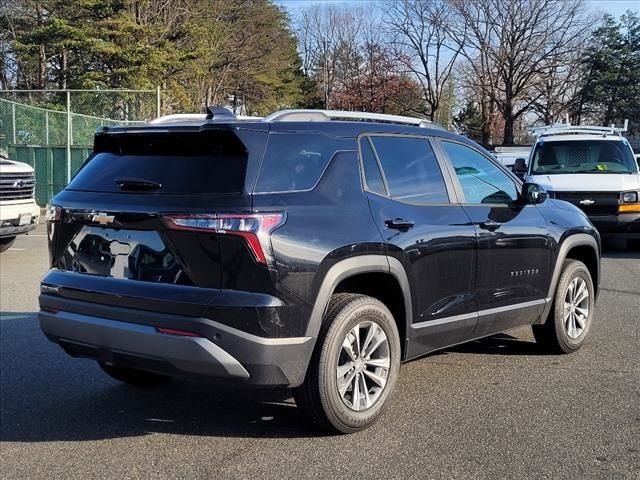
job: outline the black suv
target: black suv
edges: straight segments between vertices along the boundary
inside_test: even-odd
[[[67,187],[54,198],[47,214],[51,269],[42,280],[39,319],[43,332],[72,356],[94,358],[109,375],[126,383],[151,385],[173,376],[249,385],[293,387],[298,404],[320,426],[348,433],[368,427],[388,404],[398,378],[400,363],[433,351],[523,325],[532,325],[536,340],[546,349],[567,353],[579,349],[589,334],[599,282],[600,238],[582,211],[570,204],[549,198],[536,184],[523,184],[479,146],[436,125],[403,117],[330,111],[283,111],[261,119],[242,120],[219,108],[201,119],[167,118],[143,126],[104,128],[96,133],[93,152]]]

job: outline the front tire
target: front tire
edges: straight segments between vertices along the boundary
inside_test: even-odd
[[[577,260],[569,259],[565,261],[555,294],[552,310],[544,325],[533,325],[533,333],[537,343],[544,349],[550,352],[564,354],[571,353],[580,349],[588,337],[594,314],[595,300],[595,295],[593,283],[590,273],[585,264]]]
[[[386,306],[376,299],[363,295],[342,293],[334,295],[330,302],[307,373],[304,384],[295,391],[296,403],[317,426],[334,432],[351,433],[366,429],[378,419],[391,398],[399,374],[400,358],[400,341],[397,326],[392,315]]]
[[[13,244],[16,238],[17,237],[13,236],[11,237],[6,237],[0,238],[0,253],[2,253],[8,250]]]
[[[160,385],[170,381],[170,377],[140,370],[110,365],[100,362],[98,362],[103,371],[113,378],[121,382],[131,385],[141,387],[150,387]]]

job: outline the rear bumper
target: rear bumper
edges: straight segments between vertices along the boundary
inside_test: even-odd
[[[94,304],[43,294],[39,297],[41,309],[39,319],[41,328],[48,338],[62,347],[72,356],[90,358],[113,365],[139,369],[186,378],[199,382],[214,380],[229,383],[248,384],[260,386],[298,386],[303,382],[314,345],[313,337],[283,338],[273,339],[258,337],[203,318],[186,317]],[[197,332],[197,336],[172,335],[158,332],[157,327],[192,332]]]
[[[603,237],[611,237],[631,239],[640,239],[640,213],[621,213],[623,214],[603,215],[593,215],[589,216],[590,220]]]

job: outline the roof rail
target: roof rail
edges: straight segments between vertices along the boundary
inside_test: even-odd
[[[153,119],[148,123],[153,124],[180,123],[178,122],[203,122],[210,118],[205,114],[170,114]],[[263,119],[263,117],[251,116],[241,116],[239,115],[232,118],[233,120],[250,121],[252,120],[259,121]],[[218,116],[217,119],[229,119],[232,117],[222,117]]]
[[[609,126],[579,126],[581,125],[571,126],[567,119],[567,123],[562,123],[531,128],[529,131],[533,136],[538,137],[557,135],[578,134],[605,135],[615,135],[622,136],[622,134],[628,130],[628,118],[624,123],[624,127],[616,127],[614,123]]]
[[[284,110],[273,113],[264,119],[265,122],[308,121],[313,122],[337,120],[348,121],[365,121],[383,123],[401,124],[429,128],[443,128],[443,127],[429,120],[405,116],[363,112],[332,110],[298,109]]]

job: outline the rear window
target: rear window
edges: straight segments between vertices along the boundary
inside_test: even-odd
[[[329,162],[336,152],[342,150],[355,150],[353,140],[341,139],[318,133],[272,133],[269,138],[266,152],[254,192],[263,193],[300,191],[312,189],[320,179]]]
[[[231,194],[243,192],[248,155],[244,145],[232,131],[202,131],[204,132],[147,133],[111,134],[97,137],[95,148],[96,154],[86,162],[66,189],[101,192],[123,192],[116,180],[124,178],[156,183],[161,186],[153,190],[154,193],[179,194]]]

